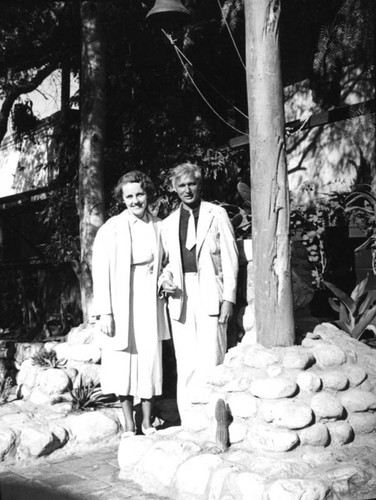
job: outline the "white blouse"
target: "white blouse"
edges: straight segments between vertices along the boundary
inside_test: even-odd
[[[154,259],[156,243],[156,236],[154,228],[149,216],[146,213],[143,219],[138,218],[129,213],[131,240],[131,261],[132,265],[141,265],[151,263]]]

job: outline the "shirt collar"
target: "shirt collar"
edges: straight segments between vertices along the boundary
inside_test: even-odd
[[[129,223],[133,225],[137,223],[142,222],[147,223],[151,221],[150,216],[148,212],[146,211],[143,218],[141,219],[137,217],[127,210],[127,212]]]
[[[193,209],[189,209],[184,206],[182,202],[181,206],[181,210],[186,211],[184,212],[190,213],[190,211],[192,211],[194,216],[195,217],[197,218],[198,216],[201,204],[201,200],[199,204],[199,205]]]

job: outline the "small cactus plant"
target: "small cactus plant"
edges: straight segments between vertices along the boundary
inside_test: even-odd
[[[217,447],[220,452],[223,452],[227,450],[229,446],[229,426],[231,422],[231,416],[230,411],[228,406],[223,399],[218,399],[215,409],[215,417],[217,422],[216,433],[216,441]]]

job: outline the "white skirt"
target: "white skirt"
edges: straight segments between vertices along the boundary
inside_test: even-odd
[[[131,266],[129,317],[129,344],[126,350],[120,351],[102,350],[102,355],[100,377],[102,393],[107,394],[111,393],[122,396],[134,396],[138,398],[150,399],[151,397],[162,393],[162,351],[161,342],[156,338],[151,338],[150,332],[155,330],[155,324],[151,325],[150,321],[155,321],[154,315],[148,313],[155,300],[156,291],[150,271],[150,265]]]

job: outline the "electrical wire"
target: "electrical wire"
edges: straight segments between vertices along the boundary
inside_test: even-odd
[[[237,132],[242,135],[248,135],[248,134],[240,130],[229,123],[217,112],[203,94],[195,82],[188,70],[187,74],[192,84],[193,85],[200,96],[216,116],[224,123],[231,128]],[[184,62],[175,46],[174,45],[175,51],[184,69],[186,69],[185,66]]]
[[[217,3],[219,8],[221,12],[222,18],[225,24],[230,37],[233,44],[236,52],[243,67],[246,71],[246,66],[242,58],[239,50],[234,39],[233,35],[226,18],[225,18],[222,7],[219,0],[217,0]]]
[[[189,60],[177,46],[175,41],[170,34],[169,34],[162,28],[161,30],[166,37],[174,47],[176,54],[183,68],[186,72],[192,84],[200,96],[207,105],[218,118],[229,127],[237,132],[242,135],[248,135],[248,133],[244,132],[227,122],[215,109],[210,103],[199,88],[190,73],[187,69],[185,64],[182,57],[184,57],[188,64],[193,68],[192,64]],[[229,102],[220,92],[210,85],[210,86],[230,104]],[[233,106],[237,110],[247,118],[249,118],[239,110]]]
[[[219,90],[214,87],[211,83],[199,70],[195,69],[195,72],[199,74],[199,75],[211,88],[213,90],[221,97],[231,106],[245,118],[248,119],[248,116],[242,111],[237,107],[232,104]],[[175,49],[179,51],[180,54],[193,69],[193,64],[180,48],[175,44],[174,45]]]

